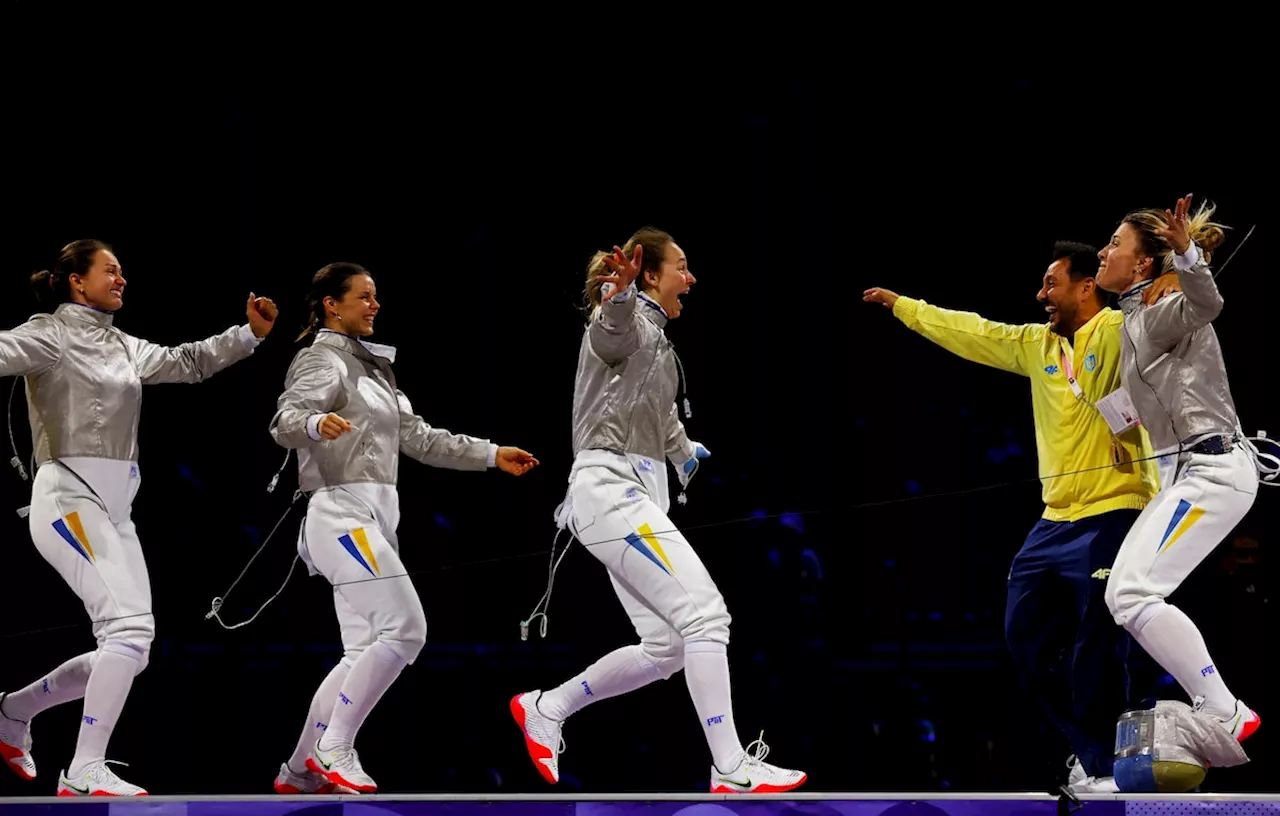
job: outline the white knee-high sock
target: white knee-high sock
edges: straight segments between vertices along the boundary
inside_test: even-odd
[[[320,739],[321,750],[351,748],[360,728],[373,708],[403,670],[406,662],[384,641],[376,641],[359,656],[338,693],[328,725]]]
[[[1204,697],[1203,712],[1220,720],[1230,719],[1235,713],[1236,699],[1229,690],[1214,664],[1200,631],[1187,615],[1175,606],[1161,602],[1150,606],[1136,617],[1130,631],[1134,637],[1150,656],[1175,678],[1194,703],[1197,697]]]
[[[543,692],[536,703],[539,712],[551,719],[561,721],[591,703],[633,691],[661,678],[660,668],[646,657],[640,644],[616,649],[592,664],[583,672],[555,688]]]
[[[743,761],[744,752],[737,734],[732,710],[731,689],[726,646],[717,642],[704,640],[688,640],[685,644],[685,674],[691,697],[703,728],[716,768],[723,773],[733,773]]]
[[[307,772],[306,759],[312,755],[314,747],[327,729],[340,691],[349,674],[349,667],[340,661],[328,674],[322,682],[313,696],[307,722],[304,727],[294,752],[287,764],[288,768],[295,773],[302,774]]]
[[[89,652],[68,660],[48,674],[21,690],[5,696],[3,703],[3,714],[12,719],[29,722],[38,714],[51,707],[83,698],[90,676],[94,652]]]
[[[70,777],[78,776],[89,763],[104,760],[108,743],[119,718],[139,667],[139,660],[113,651],[100,651],[96,656],[85,694],[84,712],[76,747],[75,755],[67,771]]]

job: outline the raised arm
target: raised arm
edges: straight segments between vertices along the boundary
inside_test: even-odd
[[[320,420],[328,414],[343,409],[343,392],[339,373],[328,355],[314,347],[301,351],[295,358],[286,376],[285,390],[278,399],[277,411],[271,421],[269,430],[275,441],[283,447],[297,449],[320,443],[321,437],[318,427]]]
[[[624,360],[636,351],[641,341],[641,332],[636,312],[638,292],[633,282],[628,288],[604,299],[592,320],[589,331],[592,351],[608,365],[613,365]]]
[[[9,331],[0,332],[0,376],[27,376],[41,373],[50,369],[57,363],[61,355],[61,326],[48,315],[39,315]]]
[[[402,453],[430,466],[458,470],[479,471],[495,466],[498,446],[488,441],[429,426],[422,417],[415,414],[407,396],[397,389],[396,394],[399,407],[400,423],[400,449]]]
[[[1170,296],[1148,307],[1142,314],[1147,337],[1160,348],[1168,349],[1175,345],[1185,336],[1211,323],[1222,311],[1224,301],[1199,246],[1192,243],[1185,252],[1174,256],[1174,264],[1181,287],[1181,296]]]
[[[873,289],[864,294],[864,300],[891,306],[894,315],[909,328],[947,350],[967,360],[1024,376],[1028,375],[1029,367],[1026,361],[1029,349],[1037,350],[1047,328],[1042,324],[1013,325],[990,321],[975,313],[944,309],[917,299],[896,295],[886,290]]]

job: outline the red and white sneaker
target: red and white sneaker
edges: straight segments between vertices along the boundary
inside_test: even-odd
[[[332,783],[324,776],[308,769],[301,774],[295,773],[285,763],[281,765],[279,773],[274,782],[274,789],[278,794],[287,795],[322,794],[356,794],[354,790]]]
[[[563,723],[546,717],[537,709],[536,701],[542,692],[532,691],[514,696],[510,702],[510,710],[517,724],[523,732],[529,754],[539,772],[548,783],[555,784],[559,781],[558,756],[566,749],[561,733]]]
[[[123,781],[110,769],[106,767],[106,762],[98,761],[89,764],[76,777],[68,777],[64,771],[60,776],[57,795],[61,797],[74,796],[101,796],[124,797],[148,795],[147,791],[135,785]]]
[[[730,773],[722,773],[713,764],[710,785],[711,793],[780,793],[796,789],[807,780],[807,774],[801,771],[782,768],[762,761],[770,749],[763,741],[762,737],[749,745],[739,766]]]
[[[0,757],[8,768],[21,778],[28,781],[33,780],[36,776],[36,767],[30,752],[31,744],[30,723],[9,718],[0,711]],[[0,707],[6,695],[0,693]]]
[[[1257,731],[1261,723],[1260,716],[1241,701],[1237,699],[1235,712],[1232,717],[1220,723],[1237,741],[1242,743]]]
[[[339,748],[331,750],[322,750],[318,741],[306,763],[309,770],[325,778],[336,786],[340,786],[358,793],[375,793],[378,785],[364,770],[360,763],[358,754],[354,748]]]

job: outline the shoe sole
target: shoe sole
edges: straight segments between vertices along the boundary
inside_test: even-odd
[[[89,794],[83,794],[60,787],[57,794],[58,797],[105,797],[126,798],[148,796],[149,794],[144,791],[137,794],[116,794],[104,791],[95,791]]]
[[[294,786],[284,783],[274,782],[274,789],[278,794],[285,795],[304,795],[313,794],[322,795],[334,793],[336,786],[333,782],[327,782],[314,791],[304,791]]]
[[[1238,742],[1242,743],[1256,732],[1260,728],[1261,720],[1256,712],[1251,712],[1255,718],[1243,725],[1240,735],[1236,738]]]
[[[304,791],[286,783],[277,782],[272,783],[277,794],[286,795],[319,795],[342,794],[358,795],[357,791],[328,781],[315,791]]]
[[[0,743],[0,757],[14,774],[25,781],[33,781],[37,775],[33,772],[28,774],[23,766],[14,762],[13,760],[25,758],[29,756],[23,751],[5,743]]]
[[[803,785],[807,780],[807,773],[800,780],[790,785],[775,785],[765,784],[757,786],[748,791],[746,791],[722,785],[713,787],[710,793],[717,794],[741,794],[746,795],[772,793],[782,793],[791,791]]]
[[[545,759],[549,760],[553,758],[551,751],[530,737],[527,730],[525,710],[519,701],[523,694],[519,694],[512,698],[509,705],[511,713],[526,740],[526,747],[532,761],[542,777],[550,784],[557,784],[558,780],[549,767],[540,760]]]
[[[377,785],[358,785],[354,784],[342,777],[340,773],[335,771],[325,771],[313,757],[307,757],[306,764],[308,769],[324,777],[331,783],[335,785],[340,785],[358,793],[374,793],[377,789]]]

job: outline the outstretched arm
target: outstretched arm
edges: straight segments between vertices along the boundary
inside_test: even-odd
[[[400,449],[402,453],[430,466],[459,470],[479,471],[496,465],[498,446],[486,440],[468,436],[429,426],[422,417],[414,413],[412,405],[406,395],[397,389],[396,395],[399,406],[400,422]]]
[[[1045,324],[1011,325],[988,320],[975,313],[948,310],[883,289],[873,288],[864,292],[864,301],[879,303],[892,309],[894,315],[909,328],[940,346],[965,359],[1009,372],[1026,376],[1029,369],[1027,362],[1028,349],[1037,350],[1046,330]]]
[[[336,438],[337,434],[323,435],[320,426],[333,412],[341,409],[342,389],[339,372],[326,354],[314,347],[304,350],[296,357],[287,374],[285,390],[278,399],[277,411],[270,422],[270,433],[277,443],[286,448],[304,448],[317,443],[323,438]]]
[[[143,384],[178,383],[198,383],[252,354],[261,340],[271,331],[277,312],[275,304],[267,298],[255,298],[251,293],[247,307],[248,322],[203,340],[167,347],[121,333],[130,351]]]
[[[61,357],[61,328],[56,321],[45,315],[40,315],[8,331],[0,332],[0,376],[25,376],[37,374],[52,368]]]

